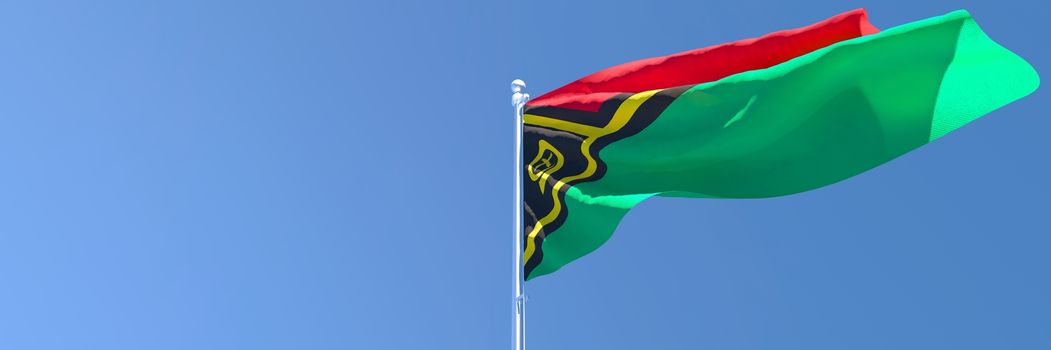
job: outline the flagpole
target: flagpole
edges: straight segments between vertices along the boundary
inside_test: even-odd
[[[523,225],[522,219],[523,211],[522,191],[523,157],[522,151],[523,123],[523,109],[530,96],[523,91],[525,84],[522,80],[516,79],[511,82],[512,98],[512,103],[515,109],[515,139],[514,210],[514,231],[513,276],[514,280],[513,284],[514,350],[525,350],[525,299],[523,262],[522,258],[523,250],[523,237],[522,233]]]

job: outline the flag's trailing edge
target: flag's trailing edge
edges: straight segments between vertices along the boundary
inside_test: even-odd
[[[628,210],[650,196],[725,198],[757,198],[787,195],[825,186],[859,174],[938,138],[983,115],[1033,92],[1040,82],[1029,63],[989,39],[965,10],[880,31],[867,22],[865,10],[854,10],[804,28],[774,33],[758,38],[628,63],[600,71],[531,101],[524,110],[525,242],[523,261],[527,279],[550,273],[603,245]]]

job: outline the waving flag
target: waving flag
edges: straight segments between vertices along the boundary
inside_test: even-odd
[[[989,112],[1033,92],[1040,80],[1030,64],[989,39],[965,10],[880,31],[867,22],[865,10],[855,10],[804,28],[774,33],[762,37],[623,64],[597,72],[530,101],[524,110],[525,218],[523,262],[527,279],[547,274],[592,251],[609,239],[625,212],[651,196],[714,198],[758,198],[788,195],[832,184],[870,169],[936,139]]]

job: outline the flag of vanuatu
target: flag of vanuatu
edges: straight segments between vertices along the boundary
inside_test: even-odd
[[[605,243],[627,210],[651,196],[714,198],[757,198],[787,195],[829,185],[865,171],[934,140],[975,119],[1034,91],[1040,80],[1030,64],[989,39],[966,11],[958,11],[881,31],[869,24],[864,10],[855,10],[803,28],[773,33],[766,36],[623,64],[597,72],[530,101],[524,111],[525,210],[523,262],[527,279],[551,273]]]

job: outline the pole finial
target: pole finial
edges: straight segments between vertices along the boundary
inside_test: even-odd
[[[520,79],[516,79],[511,82],[511,89],[513,93],[517,93],[522,91],[526,86],[525,82]]]
[[[522,108],[529,99],[530,98],[529,94],[523,92],[526,85],[524,81],[520,79],[514,79],[511,84],[511,91],[513,92],[512,99],[512,105],[517,109],[515,110]]]

